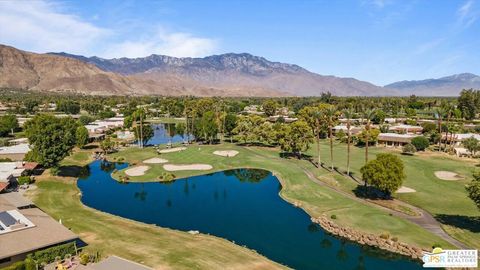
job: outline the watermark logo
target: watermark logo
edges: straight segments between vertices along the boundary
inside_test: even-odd
[[[453,268],[458,267],[460,268],[467,267],[465,268],[472,267],[476,268],[478,265],[478,250],[444,250],[440,248],[434,248],[431,253],[425,252],[422,259],[424,263],[422,267],[436,268],[449,267]]]

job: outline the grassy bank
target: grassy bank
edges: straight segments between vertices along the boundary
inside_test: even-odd
[[[369,159],[374,159],[376,154],[386,152],[396,153],[402,159],[405,165],[406,179],[403,186],[415,189],[414,193],[395,194],[395,197],[426,210],[435,216],[443,225],[447,232],[459,240],[474,248],[480,248],[480,212],[473,202],[468,198],[464,187],[472,178],[472,172],[477,168],[478,160],[459,158],[442,153],[430,152],[418,152],[413,156],[401,155],[398,149],[379,147],[373,147],[369,149],[370,154]],[[360,169],[364,163],[364,148],[351,147],[351,170],[357,178],[361,179]],[[335,143],[334,148],[334,164],[341,171],[345,171],[347,155],[346,145]],[[452,171],[464,177],[462,180],[454,181],[441,180],[434,175],[435,171]],[[330,155],[328,143],[324,141],[321,145],[321,152],[322,160],[326,165],[330,165]],[[352,181],[346,181],[340,177],[335,177],[336,183],[351,191],[357,185]],[[309,154],[317,156],[313,146]],[[324,174],[324,180],[329,178]]]
[[[450,246],[437,236],[431,234],[420,227],[412,223],[391,215],[382,210],[351,199],[337,193],[326,187],[321,186],[311,181],[303,171],[296,163],[300,162],[302,166],[315,170],[312,165],[305,161],[301,161],[278,158],[278,151],[266,148],[244,147],[228,144],[211,146],[190,146],[184,151],[158,155],[154,149],[147,149],[130,148],[111,155],[112,160],[122,159],[129,162],[134,166],[141,164],[143,160],[153,157],[160,157],[168,160],[173,164],[183,164],[200,163],[213,165],[213,169],[209,171],[185,171],[173,172],[179,178],[233,168],[243,168],[247,167],[268,169],[276,174],[284,186],[281,192],[282,197],[291,202],[298,202],[312,216],[319,216],[323,214],[337,216],[337,222],[341,225],[352,227],[368,233],[379,234],[386,232],[393,236],[397,236],[402,241],[429,249],[435,243],[440,243],[444,246]],[[130,177],[130,181],[157,181],[157,176],[165,171],[162,164],[148,164],[150,168],[144,176]],[[235,150],[239,152],[237,156],[228,158],[214,155],[214,150]],[[125,170],[113,173],[118,180],[124,174]]]
[[[76,186],[75,181],[66,181],[44,180],[38,183],[38,188],[30,194],[37,205],[56,219],[62,219],[62,223],[80,236],[82,240],[88,243],[91,250],[100,251],[102,255],[115,254],[158,269],[222,269],[226,267],[234,269],[274,269],[283,267],[250,250],[236,245],[226,240],[211,236],[203,235],[191,235],[187,233],[132,221],[97,211],[86,207],[81,204],[79,191]]]

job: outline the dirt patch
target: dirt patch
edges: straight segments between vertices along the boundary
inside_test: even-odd
[[[235,150],[216,150],[218,151],[214,151],[213,154],[226,157],[232,157],[236,156],[239,152]]]
[[[175,147],[177,148],[164,149],[157,151],[160,153],[168,153],[181,151],[186,150],[186,147]]]
[[[162,167],[166,170],[169,171],[174,171],[193,170],[211,170],[213,167],[211,165],[207,164],[185,164],[181,165],[171,164],[166,164]]]
[[[446,171],[436,171],[434,173],[436,177],[442,180],[453,181],[459,180],[463,179],[463,177],[454,172]]]
[[[133,176],[143,176],[145,173],[150,167],[148,166],[137,166],[126,170],[125,173],[126,175]]]
[[[155,158],[151,158],[143,161],[143,163],[148,164],[158,164],[167,163],[168,161],[168,160],[160,158],[154,157]]]
[[[416,190],[408,187],[402,186],[395,192],[398,193],[411,193],[416,192]]]

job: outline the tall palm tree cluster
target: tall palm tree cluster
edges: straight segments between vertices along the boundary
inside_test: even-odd
[[[317,163],[317,167],[323,166],[321,155],[321,151],[320,142],[322,137],[328,138],[329,143],[330,163],[329,170],[335,170],[334,157],[334,140],[333,129],[338,122],[340,116],[344,118],[347,130],[346,135],[347,150],[346,173],[347,175],[351,175],[350,166],[351,146],[353,141],[351,129],[352,127],[352,119],[360,115],[361,119],[361,123],[364,124],[365,138],[365,165],[368,161],[369,153],[370,132],[373,118],[374,118],[376,111],[371,109],[366,109],[361,113],[357,114],[352,106],[340,111],[336,106],[329,104],[322,103],[314,106],[306,106],[299,111],[299,117],[308,124],[316,140]]]

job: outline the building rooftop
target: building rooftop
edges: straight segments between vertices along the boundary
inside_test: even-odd
[[[420,135],[412,134],[407,134],[387,133],[380,133],[378,137],[378,140],[381,141],[400,142],[404,143],[408,143],[410,142],[412,138],[418,137]]]
[[[13,139],[8,142],[11,144],[28,144],[28,138],[16,138],[18,139]]]
[[[21,176],[21,175],[25,169],[22,167],[22,163],[20,162],[0,162],[0,181],[6,182],[5,181],[11,176],[17,177]]]
[[[30,207],[34,205],[35,204],[24,196],[17,192],[10,192],[8,193],[2,194],[1,196],[6,203],[13,206],[18,209]]]
[[[30,150],[30,145],[28,144],[17,144],[17,145],[2,147],[0,147],[0,155],[3,154],[25,154],[29,152]]]
[[[76,240],[79,237],[38,208],[17,209],[7,198],[6,200],[5,194],[0,194],[0,212],[15,210],[33,224],[35,226],[22,229],[23,230],[15,230],[8,233],[0,234],[0,259],[22,254],[57,244]]]
[[[478,140],[480,140],[480,134],[469,133],[465,133],[463,134],[453,134],[455,135],[449,134],[448,137],[449,139],[453,136],[454,139],[458,141],[460,141],[473,137]],[[444,133],[442,137],[445,138],[446,135]]]
[[[115,256],[109,256],[109,257],[96,264],[90,265],[86,268],[84,269],[93,270],[110,270],[114,269],[131,270],[152,270],[152,269],[140,264],[131,261],[126,259]]]

